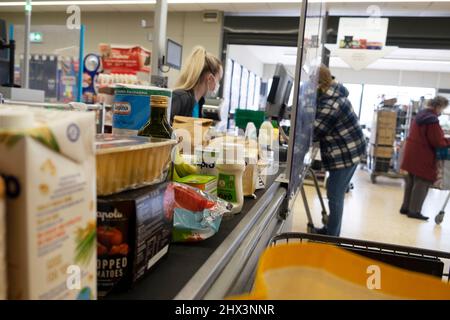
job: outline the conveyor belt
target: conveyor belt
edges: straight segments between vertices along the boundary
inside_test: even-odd
[[[184,287],[189,281],[223,242],[235,229],[245,216],[265,193],[274,182],[276,175],[269,178],[269,184],[267,188],[256,192],[257,199],[246,198],[241,214],[223,220],[218,233],[209,239],[198,243],[188,244],[172,244],[166,257],[159,261],[145,277],[135,285],[135,287],[127,292],[121,293],[113,293],[106,297],[108,299],[173,299]]]

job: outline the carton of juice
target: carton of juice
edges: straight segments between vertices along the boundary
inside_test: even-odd
[[[8,280],[8,299],[96,299],[96,185],[94,137],[95,139],[95,114],[87,112],[60,111],[18,106],[0,107],[0,173],[5,181],[6,189],[6,208]]]

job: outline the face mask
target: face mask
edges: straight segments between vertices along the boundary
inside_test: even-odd
[[[219,92],[220,86],[220,82],[216,81],[216,83],[215,88],[213,93],[215,97],[216,96],[217,96]]]
[[[219,91],[220,87],[220,83],[216,80],[215,81],[215,87],[213,91],[208,91],[208,96],[215,97],[216,97]]]

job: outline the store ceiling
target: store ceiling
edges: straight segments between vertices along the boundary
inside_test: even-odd
[[[300,1],[292,0],[271,0],[267,1],[253,0],[201,0],[197,1],[183,0],[169,0],[169,11],[203,11],[216,10],[226,12],[227,14],[246,15],[277,15],[298,16],[300,9]],[[402,0],[398,1],[375,1],[367,2],[355,0],[346,1],[332,0],[326,4],[330,15],[367,15],[367,8],[371,5],[376,4],[380,9],[383,16],[450,16],[450,0],[432,1],[417,1],[406,2]],[[46,12],[51,11],[66,11],[65,3],[72,3],[75,1],[78,5],[84,2],[91,3],[102,3],[95,5],[80,5],[83,11],[111,12],[130,12],[153,11],[155,0],[115,0],[115,4],[111,4],[114,0],[33,0],[34,5],[33,11],[38,12],[42,11]],[[23,1],[13,0],[2,1],[0,3],[0,11],[14,11],[18,12],[23,11],[23,6],[4,6],[16,2],[23,3]],[[43,6],[37,4],[44,1],[47,5]],[[61,5],[51,5],[52,1]]]
[[[369,66],[368,69],[389,70],[394,70],[434,72],[440,72],[445,73],[450,72],[450,50],[407,49],[397,49],[391,54]],[[255,57],[265,64],[271,64],[282,63],[289,66],[295,66],[296,60],[297,48],[289,47],[276,47],[246,46],[247,49],[250,50]],[[330,63],[332,67],[337,67],[348,68],[347,64],[336,56],[332,54]]]

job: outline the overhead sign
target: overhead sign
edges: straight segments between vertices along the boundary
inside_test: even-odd
[[[353,70],[361,70],[394,51],[398,47],[386,47],[389,18],[371,17],[369,18],[340,18],[336,48],[333,50],[335,54],[351,67]]]
[[[387,37],[389,18],[370,17],[372,18],[340,18],[339,23],[337,42],[338,47],[343,48],[366,49],[380,49],[385,46]]]
[[[343,49],[337,49],[336,52],[337,56],[343,60],[346,63],[353,69],[357,71],[361,70],[367,67],[376,61],[388,55],[399,47],[385,47],[380,50],[365,50]]]

